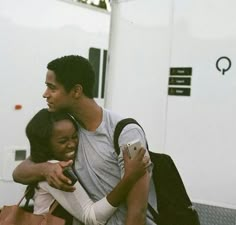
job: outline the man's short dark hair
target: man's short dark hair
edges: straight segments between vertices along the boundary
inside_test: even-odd
[[[95,80],[95,73],[92,66],[89,61],[85,58],[81,56],[75,55],[71,55],[67,56],[64,56],[60,58],[58,58],[48,63],[47,68],[47,69],[52,70],[56,75],[56,81],[63,85],[66,91],[69,92],[76,84],[80,84],[83,88],[83,92],[87,97],[92,98],[93,98],[93,91]]]

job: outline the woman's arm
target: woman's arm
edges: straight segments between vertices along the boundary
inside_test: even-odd
[[[64,192],[53,188],[49,186],[47,182],[40,182],[39,185],[40,187],[48,192],[70,213],[76,218],[82,222],[86,224],[92,225],[105,224],[106,222],[115,211],[117,206],[123,201],[125,200],[130,190],[137,180],[146,173],[147,160],[143,160],[144,150],[141,150],[134,160],[130,160],[126,152],[124,152],[125,168],[125,175],[113,190],[107,196],[100,200],[94,203],[90,198],[79,182],[76,182],[75,185],[76,190],[72,193],[68,192]]]

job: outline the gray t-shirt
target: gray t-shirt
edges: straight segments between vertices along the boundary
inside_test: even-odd
[[[112,191],[120,180],[123,173],[124,166],[122,153],[118,157],[115,151],[113,143],[113,136],[115,127],[118,121],[124,118],[106,109],[103,109],[103,117],[102,122],[95,132],[90,132],[79,126],[79,146],[77,155],[75,161],[75,168],[80,181],[93,201],[98,201]],[[142,143],[145,147],[145,137],[141,128],[135,124],[130,124],[125,127],[120,136],[119,141],[119,145],[122,145],[137,139],[139,139]],[[127,209],[124,203],[122,204],[108,221],[107,225],[124,225]],[[151,180],[149,196],[149,203],[156,209],[156,196],[152,180]],[[148,211],[147,218],[147,225],[152,225],[156,224],[152,221],[152,217]]]

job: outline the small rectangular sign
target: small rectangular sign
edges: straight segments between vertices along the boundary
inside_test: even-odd
[[[181,77],[170,77],[169,80],[169,85],[179,85],[183,86],[181,85],[186,86],[184,85],[189,86],[191,85],[191,78]]]
[[[172,67],[174,68],[170,68],[170,75],[173,76],[191,76],[192,74],[192,68],[190,67]]]
[[[26,150],[15,150],[15,161],[22,161],[26,159]]]
[[[190,96],[191,90],[190,88],[183,88],[169,87],[168,90],[168,95],[172,95],[173,97],[173,95],[178,96]]]

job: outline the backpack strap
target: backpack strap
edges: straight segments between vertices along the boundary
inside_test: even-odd
[[[117,154],[118,155],[120,154],[119,139],[119,137],[121,133],[125,126],[127,126],[129,124],[136,124],[143,130],[144,134],[146,134],[145,133],[142,127],[135,119],[131,118],[126,118],[118,122],[115,128],[113,139],[114,147]],[[157,211],[148,203],[148,208],[153,217],[153,218],[157,225],[159,220]],[[148,148],[148,144],[146,139],[147,150]]]

